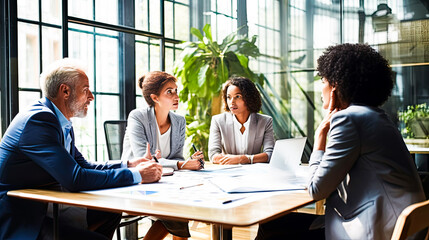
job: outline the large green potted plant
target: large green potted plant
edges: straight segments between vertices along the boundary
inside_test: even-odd
[[[258,48],[255,44],[256,40],[256,35],[249,39],[243,36],[239,36],[237,32],[230,33],[220,44],[212,39],[211,26],[208,24],[204,26],[202,34],[197,28],[191,28],[191,33],[198,38],[198,42],[185,42],[183,45],[183,51],[175,63],[174,74],[181,81],[183,88],[180,93],[180,98],[182,102],[186,102],[188,112],[186,116],[187,126],[187,139],[188,147],[190,142],[195,143],[198,148],[202,149],[207,157],[208,149],[208,140],[211,120],[211,116],[220,112],[221,103],[220,92],[223,84],[231,75],[238,75],[246,77],[262,85],[264,81],[264,75],[253,73],[248,67],[249,57],[257,58],[260,54]]]

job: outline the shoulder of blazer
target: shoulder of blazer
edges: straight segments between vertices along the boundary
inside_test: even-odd
[[[226,112],[219,114],[215,115],[212,117],[212,121],[223,123],[226,123],[228,118],[231,114],[230,112]]]
[[[56,115],[53,105],[47,98],[43,98],[45,99],[41,99],[36,103],[30,106],[27,111],[24,112],[25,116],[26,114],[27,119],[33,118],[38,116],[42,116],[42,119],[51,119],[51,117],[54,122],[57,122],[60,127],[60,124],[57,116]],[[53,120],[55,119],[56,121]]]
[[[147,108],[141,108],[135,109],[130,112],[129,117],[137,118],[138,119],[142,121],[145,121],[150,119],[151,113],[151,108],[149,107]]]
[[[185,117],[174,112],[170,111],[169,114],[170,118],[172,118],[171,121],[173,121],[183,125],[184,123],[186,126],[186,121]]]
[[[343,110],[339,111],[332,116],[333,119],[340,117],[348,117],[356,120],[363,119],[367,120],[371,119],[376,115],[373,115],[377,113],[386,114],[383,110],[379,108],[362,105],[352,105],[347,108]]]
[[[41,122],[46,123],[42,125],[38,124],[38,126],[47,126],[47,124],[56,128],[59,134],[62,134],[61,126],[57,117],[53,109],[52,104],[46,104],[46,99],[41,99],[29,107],[25,110],[19,112],[12,121],[7,129],[15,129],[11,131],[21,129],[18,131],[23,131],[23,129],[27,127],[29,122]]]
[[[256,113],[252,115],[252,117],[254,116],[258,122],[260,121],[267,122],[273,119],[272,118],[272,117],[267,115]]]
[[[35,108],[41,107],[41,111],[51,112],[57,119],[58,117],[56,115],[55,109],[53,104],[49,99],[45,97],[45,98],[40,99],[37,103],[32,106],[32,110],[37,109]]]

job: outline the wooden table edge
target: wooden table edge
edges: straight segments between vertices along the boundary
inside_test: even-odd
[[[128,207],[120,206],[114,207],[108,204],[101,206],[95,203],[84,203],[84,200],[76,200],[70,199],[78,196],[88,198],[103,199],[102,195],[78,192],[76,193],[62,192],[50,190],[32,189],[23,189],[17,190],[8,191],[7,196],[25,199],[29,199],[44,202],[49,202],[93,209],[114,212],[123,212],[134,215],[147,215],[175,220],[192,220],[214,224],[220,224],[227,228],[234,227],[247,227],[255,224],[267,222],[271,220],[282,216],[307,205],[316,202],[309,197],[300,204],[296,205],[293,209],[283,211],[279,211],[270,216],[238,221],[234,219],[233,220],[225,219],[209,219],[198,216],[185,216],[181,213],[172,215],[171,212],[160,211],[146,207],[143,211],[133,210]],[[266,204],[267,201],[271,201],[276,196],[270,196],[267,198],[261,199],[232,208],[220,209],[215,209],[215,211],[233,211],[246,210],[250,204]],[[124,199],[120,197],[109,196],[109,199],[119,199],[119,201],[127,201],[131,203],[139,202],[139,204],[147,204],[147,206],[160,205],[166,204],[155,201],[147,200]],[[205,210],[213,208],[197,206],[199,207],[191,206],[189,207]],[[50,194],[63,196],[63,198],[48,195]]]

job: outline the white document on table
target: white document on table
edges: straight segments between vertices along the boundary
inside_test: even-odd
[[[249,166],[245,166],[246,172],[248,173],[242,175],[238,174],[234,176],[220,176],[209,179],[209,181],[218,187],[223,191],[227,193],[242,193],[259,192],[282,191],[301,190],[305,190],[307,178],[305,176],[292,174],[289,172],[270,167],[268,164],[256,164]]]

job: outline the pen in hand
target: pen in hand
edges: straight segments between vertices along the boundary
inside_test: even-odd
[[[197,152],[198,151],[195,145],[192,143],[192,145],[194,152]]]
[[[154,156],[153,155],[153,159],[158,163],[159,163],[158,159]]]
[[[204,160],[201,159],[199,160],[202,168],[204,168]],[[198,151],[195,145],[194,144],[193,142],[192,145],[194,152],[197,152]]]

